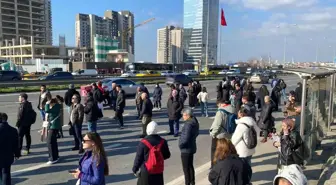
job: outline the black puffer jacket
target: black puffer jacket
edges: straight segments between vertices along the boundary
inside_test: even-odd
[[[212,185],[248,185],[250,182],[250,178],[252,174],[252,171],[250,166],[236,155],[231,155],[226,158],[226,159],[218,161],[217,162],[213,167],[209,174],[208,178]]]
[[[93,122],[98,120],[98,116],[100,111],[98,107],[97,103],[95,103],[92,96],[89,96],[87,100],[87,103],[85,107],[84,108],[85,118],[87,122]]]
[[[199,125],[198,120],[194,117],[193,117],[188,120],[185,123],[182,129],[180,138],[179,139],[179,147],[181,151],[181,153],[189,153],[193,154],[196,153],[197,150],[196,139],[199,134]]]
[[[181,116],[181,112],[183,108],[183,107],[182,103],[178,97],[173,98],[172,96],[170,99],[169,97],[167,104],[168,114],[169,120],[175,120],[180,118]]]

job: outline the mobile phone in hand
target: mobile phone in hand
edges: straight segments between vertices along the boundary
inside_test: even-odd
[[[69,173],[76,173],[78,171],[74,170],[68,170]]]

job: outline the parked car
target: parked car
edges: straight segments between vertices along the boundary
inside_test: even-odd
[[[61,71],[63,72],[57,72],[50,74],[46,76],[43,76],[39,77],[39,80],[72,80],[74,79],[73,75],[69,72],[65,72]]]
[[[122,74],[121,75],[120,77],[135,77],[138,72],[136,71],[128,71]]]
[[[189,83],[193,81],[192,78],[191,78],[188,76],[184,74],[179,74],[171,76],[170,76],[166,78],[166,84],[169,86],[173,84],[182,84],[183,86],[187,86],[188,84]]]
[[[168,71],[161,71],[161,76],[167,76],[176,75],[176,73],[170,70],[166,70]]]
[[[181,73],[188,76],[196,76],[200,74],[195,70],[186,70]]]
[[[0,81],[13,81],[22,80],[21,74],[19,72],[15,71],[0,71]]]
[[[70,74],[77,76],[75,75],[85,75],[83,76],[90,75],[97,76],[98,74],[97,70],[95,69],[85,69],[81,70],[78,70]]]
[[[269,77],[269,76],[264,75],[261,73],[253,73],[251,77],[250,78],[250,82],[255,83],[268,83],[270,78]]]

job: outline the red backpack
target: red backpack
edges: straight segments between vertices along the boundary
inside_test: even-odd
[[[147,161],[145,162],[145,166],[149,174],[159,174],[163,173],[164,169],[164,158],[161,151],[161,148],[164,143],[164,139],[162,139],[158,145],[154,146],[151,145],[147,140],[143,139],[142,138],[141,142],[146,145],[149,149],[149,153]]]

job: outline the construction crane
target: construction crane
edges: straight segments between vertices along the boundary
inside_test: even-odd
[[[138,24],[134,26],[129,28],[122,33],[122,43],[121,47],[123,48],[126,47],[125,49],[129,50],[128,49],[130,48],[126,48],[130,46],[125,47],[127,46],[125,46],[126,40],[128,38],[129,32],[133,30],[138,27],[142,26],[150,22],[155,20],[155,18],[150,18],[152,19],[149,19]]]

